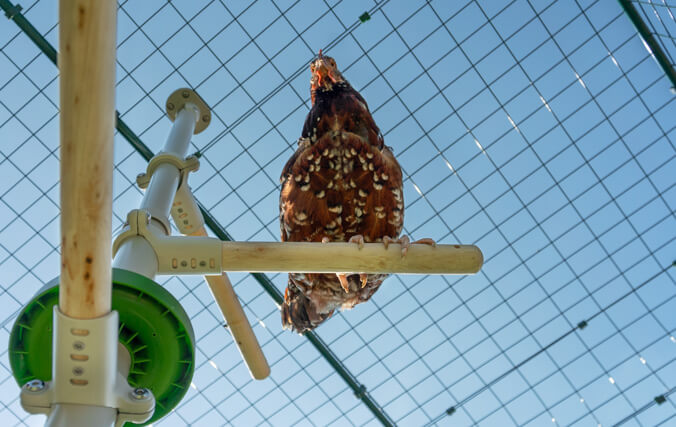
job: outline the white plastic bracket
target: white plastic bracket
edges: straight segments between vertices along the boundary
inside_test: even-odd
[[[158,261],[158,274],[188,274],[201,275],[222,273],[222,241],[216,238],[197,236],[167,236],[149,227],[151,217],[147,211],[137,209],[130,211],[127,218],[128,228],[116,237],[113,243],[113,256],[117,253],[123,241],[131,236],[141,236],[147,240],[155,251]]]
[[[197,170],[198,169],[181,169],[181,180],[171,208],[171,215],[177,227],[182,234],[189,235],[201,228],[204,224],[204,220],[191,191],[187,181],[190,172]]]
[[[118,368],[118,314],[115,310],[97,319],[77,319],[66,316],[55,305],[54,312],[52,374],[53,380],[48,382],[32,381],[22,387],[20,398],[22,407],[28,412],[49,414],[56,404],[88,405],[95,407],[117,408],[118,412],[116,426],[128,421],[139,423],[148,420],[154,412],[155,400],[150,391],[146,389],[135,389],[127,383],[126,376]]]
[[[184,185],[187,186],[187,177],[189,173],[199,170],[199,160],[194,154],[183,159],[172,153],[160,152],[151,159],[147,166],[146,172],[138,175],[136,179],[138,186],[143,189],[147,188],[154,173],[160,165],[166,163],[174,166],[179,170],[180,178],[178,192]],[[167,235],[171,234],[170,226],[167,219],[155,217],[154,219],[159,221],[165,229]],[[177,226],[180,227],[177,221]]]

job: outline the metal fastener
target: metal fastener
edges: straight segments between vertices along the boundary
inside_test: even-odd
[[[83,342],[79,341],[75,341],[73,344],[73,348],[76,350],[80,351],[84,349],[85,348],[85,344]]]
[[[146,400],[150,398],[151,394],[149,390],[145,388],[135,388],[130,394],[133,400]]]
[[[37,392],[41,391],[45,388],[45,384],[42,380],[36,379],[30,381],[24,385],[24,387],[27,391],[32,392]]]

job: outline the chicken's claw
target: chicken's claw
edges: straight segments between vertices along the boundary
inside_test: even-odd
[[[361,288],[363,288],[366,286],[368,278],[368,275],[365,273],[360,273]]]
[[[406,234],[398,239],[398,243],[402,244],[401,245],[401,256],[402,258],[406,255],[411,243],[409,238]]]
[[[436,241],[435,241],[431,238],[425,238],[417,240],[411,243],[416,244],[425,244],[429,245],[433,247],[436,247]]]
[[[354,235],[347,241],[350,243],[357,243],[359,247],[359,249],[362,249],[364,246],[365,241],[363,235],[357,234],[358,235]]]
[[[402,258],[406,255],[409,248],[411,244],[426,244],[435,247],[436,243],[433,239],[429,238],[425,238],[410,242],[410,238],[406,235],[402,235],[399,239],[394,239],[387,236],[383,237],[382,241],[386,250],[390,243],[397,243],[401,244]]]
[[[345,293],[349,293],[349,284],[347,280],[347,275],[345,274],[336,273],[341,285],[341,286],[345,292]]]
[[[397,240],[394,239],[388,236],[384,236],[382,239],[382,242],[386,250],[388,249],[390,243],[397,243]]]
[[[436,243],[433,239],[429,238],[425,238],[417,240],[411,243],[408,237],[409,236],[405,236],[407,241],[406,245],[402,244],[402,257],[405,256],[411,244],[424,244],[432,246],[432,247],[436,247]]]

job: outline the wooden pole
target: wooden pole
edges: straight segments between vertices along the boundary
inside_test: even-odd
[[[267,378],[270,373],[270,368],[254,333],[230,282],[226,274],[224,273],[219,276],[204,276],[207,282],[214,298],[221,311],[224,318],[244,361],[248,367],[253,378],[259,380]],[[207,236],[205,228],[203,227],[190,235],[195,236]]]
[[[59,6],[59,50],[58,63],[60,71],[61,203],[61,270],[59,304],[60,311],[69,317],[87,319],[100,317],[111,310],[111,240],[113,141],[115,118],[114,107],[116,15],[117,2],[113,0],[61,0]]]
[[[483,256],[478,247],[471,245],[438,245],[434,247],[423,244],[411,244],[406,255],[402,257],[400,244],[390,244],[387,251],[382,243],[367,243],[360,249],[356,243],[254,242],[222,242],[222,270],[227,271],[276,272],[360,273],[438,274],[472,274],[478,272],[483,262]]]

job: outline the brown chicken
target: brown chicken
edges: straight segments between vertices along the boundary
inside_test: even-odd
[[[318,58],[311,63],[311,93],[312,107],[306,118],[297,150],[287,162],[281,176],[282,187],[280,201],[281,240],[318,242],[349,241],[362,245],[366,242],[402,242],[404,255],[408,244],[408,238],[397,239],[402,229],[404,212],[401,169],[389,147],[385,146],[382,134],[376,125],[365,100],[342,76],[333,57],[323,56],[320,50]],[[370,298],[387,276],[380,274],[312,274],[290,273],[282,311],[283,327],[300,333],[313,329],[333,314],[336,308],[348,309]]]

